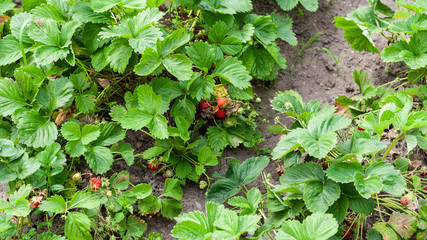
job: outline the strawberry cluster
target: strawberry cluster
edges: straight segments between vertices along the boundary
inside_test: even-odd
[[[90,180],[90,184],[93,190],[96,191],[99,189],[100,189],[102,183],[101,179],[97,178],[93,178]]]

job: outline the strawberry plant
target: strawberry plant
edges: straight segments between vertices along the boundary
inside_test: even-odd
[[[407,75],[403,80],[407,79],[411,83],[422,81],[426,77],[427,73],[426,67],[427,61],[427,50],[424,39],[426,38],[425,23],[427,8],[421,1],[416,1],[412,3],[405,1],[396,1],[394,6],[389,6],[378,0],[374,1],[368,1],[370,5],[361,7],[344,17],[339,16],[334,19],[336,27],[344,29],[344,36],[352,48],[358,51],[367,51],[381,54],[381,57],[384,62],[399,62],[403,61],[408,68]],[[372,39],[372,35],[378,33],[388,40],[389,45],[380,51]]]

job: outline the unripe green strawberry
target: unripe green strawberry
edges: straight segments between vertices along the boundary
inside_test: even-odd
[[[81,173],[78,172],[76,173],[72,176],[72,178],[75,183],[80,183],[82,179]]]
[[[199,187],[200,189],[204,189],[208,186],[207,182],[202,180],[201,182],[200,180]]]

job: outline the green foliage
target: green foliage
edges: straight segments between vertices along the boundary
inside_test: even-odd
[[[207,200],[215,202],[222,203],[239,192],[244,186],[250,183],[255,180],[255,179],[267,165],[270,161],[265,157],[256,157],[248,159],[241,164],[235,161],[231,161],[228,171],[224,175],[216,174],[216,177],[221,178],[212,185],[207,195]]]

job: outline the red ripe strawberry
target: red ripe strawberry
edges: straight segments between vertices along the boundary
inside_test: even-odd
[[[33,196],[30,201],[30,207],[33,208],[37,208],[41,203],[43,199],[43,197],[39,196]]]
[[[217,97],[217,104],[219,108],[220,106],[220,108],[227,104],[228,102],[228,100],[224,98],[220,97]]]
[[[158,166],[157,164],[150,164],[148,165],[149,169],[150,169],[154,171],[157,170]]]
[[[350,238],[352,234],[352,229],[348,229],[348,230],[343,232],[342,238]]]
[[[358,130],[360,131],[364,131],[366,130],[360,127],[358,127]]]
[[[224,109],[220,109],[218,106],[214,106],[213,108],[215,115],[218,119],[222,119],[226,118],[226,111]]]
[[[165,181],[167,178],[166,176],[162,176],[162,177]]]
[[[285,170],[286,169],[282,166],[278,166],[276,169],[276,171],[279,176],[283,175],[283,174]]]
[[[427,191],[427,187],[425,187],[424,190]]]
[[[201,100],[199,104],[199,108],[201,112],[202,111],[206,109],[208,109],[212,106],[211,105],[209,102],[202,100]]]
[[[408,199],[408,198],[409,197],[406,196],[402,197],[400,201],[401,201],[402,205],[406,206],[409,202]]]
[[[92,189],[96,191],[97,190],[101,187],[102,181],[98,178],[92,178],[90,181],[90,182]]]

